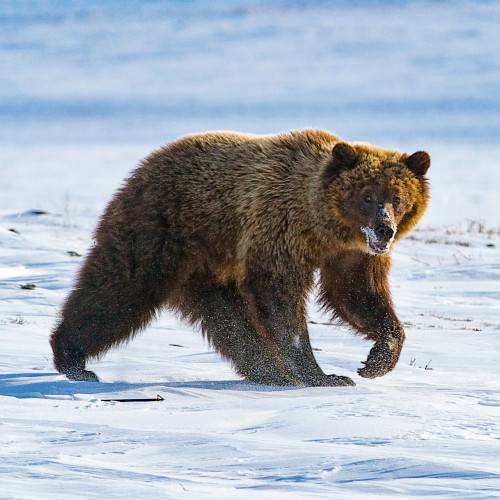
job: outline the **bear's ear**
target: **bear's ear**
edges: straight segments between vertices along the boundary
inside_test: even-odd
[[[428,170],[430,166],[431,161],[430,157],[428,153],[424,151],[417,151],[408,157],[403,159],[405,164],[415,175],[420,176],[424,176]]]
[[[335,145],[332,151],[332,159],[326,168],[323,174],[323,180],[325,185],[329,184],[336,176],[342,172],[350,169],[354,167],[356,163],[358,155],[353,147],[346,143],[340,142]]]

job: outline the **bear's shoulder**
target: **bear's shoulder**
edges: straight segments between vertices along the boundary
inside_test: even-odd
[[[306,149],[331,150],[335,144],[342,139],[326,131],[318,129],[305,129],[301,130],[294,130],[277,134],[252,134],[234,131],[214,131],[198,133],[182,136],[169,145],[175,148],[187,148],[195,146],[209,145],[216,146],[241,145],[247,143],[255,143],[264,145],[269,144],[280,144],[289,146],[293,144]]]
[[[295,142],[302,146],[322,150],[326,150],[331,151],[335,144],[341,141],[339,137],[327,131],[319,129],[304,129],[302,130],[294,130],[279,136],[286,140],[287,139]]]

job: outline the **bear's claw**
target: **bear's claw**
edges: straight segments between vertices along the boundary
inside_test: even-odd
[[[397,361],[397,356],[395,356],[388,343],[381,341],[383,342],[378,342],[374,345],[369,354],[366,361],[361,362],[364,366],[358,369],[357,371],[359,375],[365,378],[376,378],[384,375],[393,369]]]
[[[68,369],[64,373],[69,380],[76,381],[95,382],[99,382],[99,379],[95,373],[89,370],[81,369]]]

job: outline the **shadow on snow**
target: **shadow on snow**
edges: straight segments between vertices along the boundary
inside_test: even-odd
[[[141,393],[146,389],[154,389],[155,394],[159,392],[174,392],[178,393],[188,389],[227,390],[249,392],[268,392],[290,390],[296,389],[292,387],[284,387],[260,385],[240,380],[202,381],[156,382],[140,383],[118,382],[81,382],[69,381],[59,374],[54,372],[42,372],[40,373],[22,373],[0,374],[0,396],[6,396],[20,398],[53,398],[59,396],[92,395],[100,396],[104,395],[112,397],[114,393],[122,393],[130,391],[141,391]]]

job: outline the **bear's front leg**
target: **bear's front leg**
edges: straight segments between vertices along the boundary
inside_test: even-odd
[[[332,375],[326,375],[317,364],[310,344],[305,313],[305,300],[308,287],[307,279],[303,279],[300,275],[289,270],[289,274],[285,275],[264,269],[260,266],[256,265],[251,268],[244,283],[239,286],[240,292],[246,304],[248,319],[260,337],[262,345],[271,353],[276,367],[292,385],[319,386],[340,386],[355,385],[353,381],[347,377]]]
[[[370,351],[366,361],[361,363],[365,365],[358,370],[358,374],[366,378],[375,378],[384,375],[393,369],[397,363],[401,352],[405,336],[404,331],[398,322],[392,322],[391,327],[387,329],[385,333],[382,333]],[[385,317],[390,321],[389,316]]]
[[[404,331],[393,309],[388,282],[390,263],[388,255],[374,256],[358,251],[343,251],[328,259],[321,265],[321,300],[324,306],[332,310],[335,315],[375,342],[362,368],[357,371],[362,377],[371,378],[383,376],[394,368],[399,358],[405,338]]]

